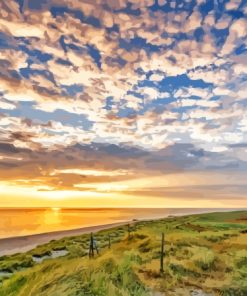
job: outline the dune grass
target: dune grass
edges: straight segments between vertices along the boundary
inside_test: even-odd
[[[113,296],[184,295],[192,295],[193,291],[204,291],[207,295],[236,296],[242,296],[247,295],[247,233],[247,211],[224,213],[215,213],[177,217],[148,221],[133,222],[131,235],[129,239],[127,226],[123,226],[101,231],[95,234],[100,250],[100,254],[91,259],[88,258],[89,234],[66,238],[51,242],[36,248],[24,254],[0,257],[0,295],[5,296],[64,296],[74,296],[78,295],[89,296]],[[160,245],[162,232],[165,232],[165,248],[164,273],[160,273]],[[49,259],[50,254],[56,250],[68,250],[68,255],[54,259]],[[31,256],[40,257],[48,256],[42,263],[36,263]],[[14,273],[9,278],[4,276],[1,272],[9,272]],[[111,238],[111,249],[108,249],[108,243],[109,233]]]

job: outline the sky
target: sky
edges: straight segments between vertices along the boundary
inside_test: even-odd
[[[247,48],[247,2],[243,0],[226,1],[196,0],[128,0],[1,0],[0,6],[0,207],[43,207],[47,206],[78,207],[247,207]]]

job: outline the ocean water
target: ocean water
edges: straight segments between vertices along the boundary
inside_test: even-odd
[[[181,209],[177,208],[161,209],[125,208],[113,209],[99,208],[101,209],[89,208],[32,208],[0,208],[0,238],[12,237],[43,233],[81,228],[83,227],[108,224],[136,219],[152,219],[164,217],[168,217],[170,215],[182,215],[220,211],[228,211],[231,209],[203,209],[195,208],[191,209],[187,208]]]

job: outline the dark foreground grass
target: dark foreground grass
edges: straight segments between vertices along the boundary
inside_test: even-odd
[[[96,233],[97,240],[100,247],[100,254],[92,259],[88,259],[88,251],[89,235],[84,235],[61,239],[38,247],[27,253],[0,257],[0,296],[46,296],[74,296],[78,295],[87,296],[111,296],[182,295],[186,296],[198,291],[205,291],[200,295],[235,296],[247,296],[247,211],[238,212],[216,213],[178,217],[135,223],[131,237],[128,238],[127,226],[118,227]],[[40,258],[51,255],[53,250],[68,250],[68,255],[54,259],[46,259],[41,263],[37,263],[33,260],[33,256]],[[164,273],[160,273],[160,241],[162,232],[165,232],[165,250]],[[108,250],[108,237],[110,233],[112,245]],[[11,275],[5,276],[4,273],[14,273]]]

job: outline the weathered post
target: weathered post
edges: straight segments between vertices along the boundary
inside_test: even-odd
[[[110,250],[111,246],[111,237],[109,233],[108,235],[108,247]]]
[[[93,233],[91,233],[90,240],[89,253],[89,257],[94,257],[94,244]]]
[[[160,272],[163,273],[164,271],[164,233],[162,233],[161,240],[161,247],[160,262]]]
[[[128,224],[128,239],[130,239],[131,229],[130,228],[130,224]]]

